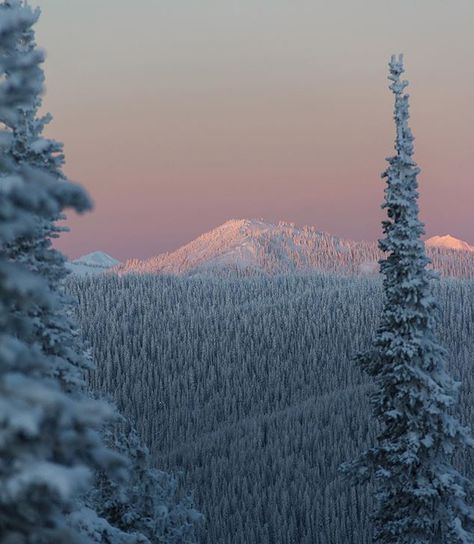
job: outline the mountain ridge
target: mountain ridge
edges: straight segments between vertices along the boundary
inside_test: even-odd
[[[260,273],[273,275],[291,272],[330,272],[354,275],[370,275],[378,273],[378,261],[382,256],[376,242],[346,240],[309,226],[297,227],[294,223],[284,222],[272,223],[256,219],[232,219],[205,233],[174,251],[165,253],[146,259],[130,259],[111,269],[118,274],[160,274],[183,275],[206,273],[238,272],[247,274]],[[433,260],[433,267],[445,276],[474,277],[474,248],[462,240],[447,235],[429,238],[426,242],[428,256]]]

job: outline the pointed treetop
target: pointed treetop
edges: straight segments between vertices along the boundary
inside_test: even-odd
[[[413,145],[414,137],[408,125],[409,116],[409,95],[403,92],[409,83],[405,80],[401,80],[400,76],[404,73],[403,54],[392,55],[389,64],[389,68],[390,72],[388,78],[392,83],[388,86],[395,96],[395,105],[394,118],[396,123],[397,133],[395,147],[398,157],[403,161],[414,166],[416,166],[411,158],[414,152]]]

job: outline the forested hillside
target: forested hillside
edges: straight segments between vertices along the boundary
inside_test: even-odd
[[[99,367],[91,376],[92,385],[112,395],[126,414],[136,421],[137,429],[151,449],[158,467],[184,472],[187,487],[193,489],[197,506],[208,518],[201,541],[207,543],[251,544],[282,543],[340,544],[369,542],[368,513],[369,494],[365,488],[351,488],[338,473],[338,465],[365,448],[375,435],[367,401],[368,384],[351,357],[368,345],[381,309],[381,285],[378,279],[312,275],[240,278],[203,276],[187,277],[115,275],[69,280],[69,289],[79,302],[79,316],[85,336],[92,346]],[[463,380],[461,403],[462,419],[471,423],[474,415],[474,379],[472,365],[474,350],[474,281],[444,280],[436,286],[442,307],[441,337],[449,352],[449,363],[455,375]],[[470,477],[474,475],[472,456],[459,460]]]

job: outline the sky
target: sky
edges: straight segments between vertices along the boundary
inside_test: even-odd
[[[95,211],[84,216],[69,215],[70,232],[58,244],[70,258],[100,249],[117,258],[146,257],[174,249],[229,219],[258,218],[313,226],[345,238],[374,240],[380,236],[383,160],[393,152],[393,101],[387,82],[387,64],[391,53],[404,52],[411,104],[411,124],[415,137],[415,158],[422,170],[420,177],[421,213],[428,235],[448,233],[474,244],[473,202],[474,198],[474,2],[470,0],[237,0],[37,0],[43,12],[37,28],[37,42],[47,51],[45,108],[55,116],[47,135],[65,142],[67,175],[85,186],[95,202]]]

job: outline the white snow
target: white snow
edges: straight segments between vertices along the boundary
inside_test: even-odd
[[[162,254],[142,261],[136,259],[127,261],[116,269],[118,273],[144,273],[185,274],[212,271],[226,270],[257,271],[270,274],[294,271],[328,270],[335,271],[348,266],[357,268],[360,262],[353,258],[352,247],[364,247],[371,261],[378,261],[377,247],[373,243],[363,242],[349,242],[320,231],[313,227],[298,227],[292,223],[280,222],[275,224],[256,219],[227,220],[227,222],[171,253]]]
[[[474,251],[474,247],[465,241],[454,237],[448,234],[443,236],[434,236],[425,241],[426,246],[431,247],[437,247],[447,249],[461,250],[468,251]]]
[[[102,273],[120,264],[120,262],[104,252],[96,251],[81,257],[73,261],[66,263],[67,268],[73,273],[79,275],[90,275]]]
[[[282,274],[292,272],[302,273],[315,271],[362,275],[378,275],[378,262],[382,255],[376,242],[344,240],[310,226],[299,227],[292,223],[284,222],[272,223],[257,219],[233,219],[204,234],[173,252],[160,254],[145,260],[131,259],[121,264],[103,252],[91,253],[69,264],[69,268],[77,274],[95,274],[109,271],[121,274],[140,273],[180,275],[208,272],[238,271],[248,273]],[[447,276],[472,277],[465,271],[473,268],[474,256],[463,252],[453,256],[452,248],[474,250],[469,244],[448,236],[431,238],[427,243],[429,256],[434,259],[436,269]],[[432,247],[436,246],[436,240],[445,241],[438,246],[445,254],[440,255],[438,250],[434,256]]]
[[[76,264],[84,264],[89,266],[93,266],[110,267],[118,265],[120,263],[117,260],[105,253],[100,251],[97,251],[81,257],[72,262]]]

